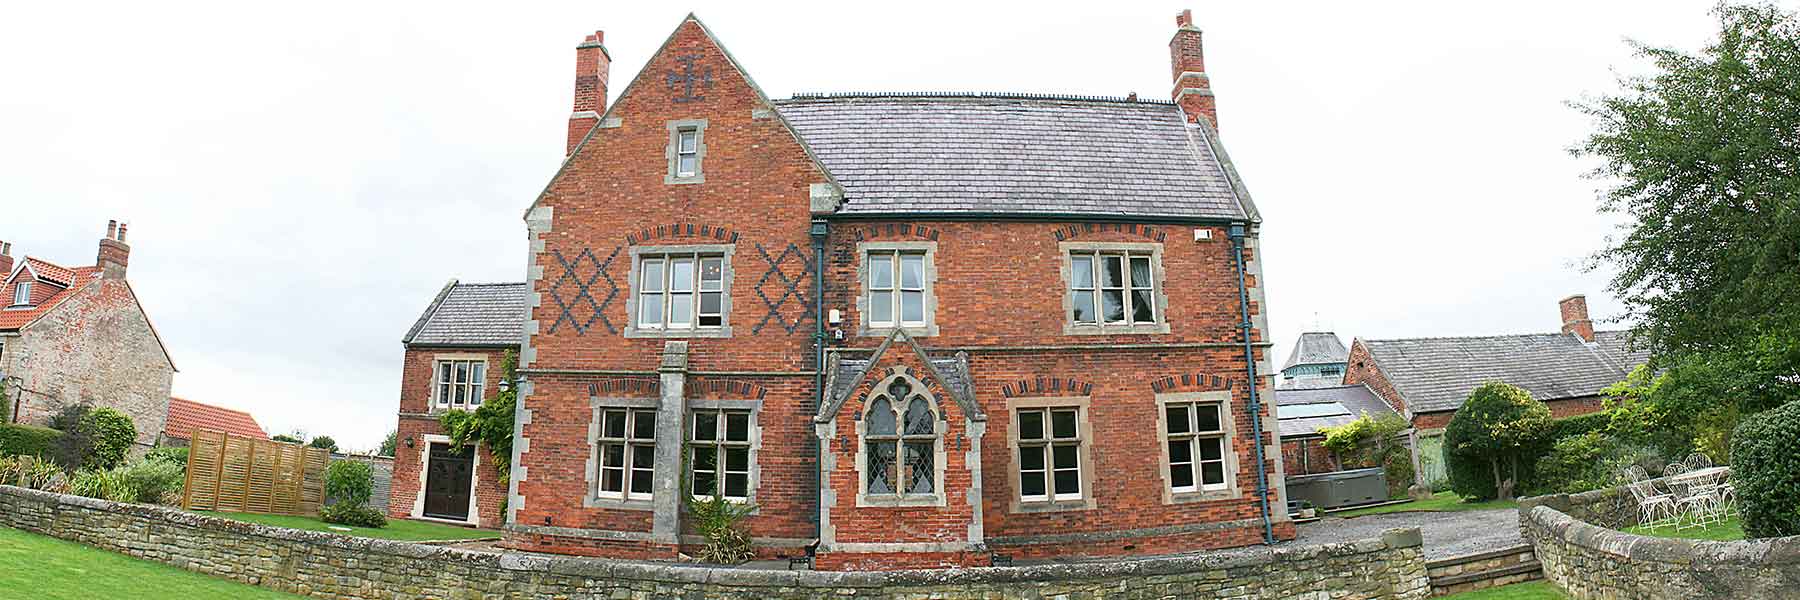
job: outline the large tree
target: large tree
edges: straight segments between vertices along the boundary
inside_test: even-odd
[[[1627,224],[1594,258],[1618,269],[1610,287],[1639,323],[1639,342],[1655,350],[1660,362],[1688,354],[1747,349],[1771,332],[1792,339],[1800,330],[1800,197],[1800,24],[1795,15],[1770,4],[1717,6],[1718,38],[1698,53],[1634,43],[1637,53],[1654,64],[1653,74],[1622,78],[1621,91],[1576,104],[1594,120],[1596,131],[1573,150],[1576,155],[1600,160],[1594,175],[1606,184],[1601,210],[1627,216]]]

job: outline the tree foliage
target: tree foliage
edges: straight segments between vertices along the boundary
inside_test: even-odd
[[[1638,55],[1653,63],[1654,74],[1620,79],[1621,91],[1575,105],[1593,120],[1595,131],[1571,152],[1601,162],[1592,175],[1607,183],[1600,209],[1627,217],[1628,224],[1593,258],[1618,270],[1609,286],[1639,323],[1640,340],[1660,358],[1753,347],[1766,334],[1793,341],[1800,333],[1800,262],[1800,44],[1800,22],[1794,14],[1769,4],[1721,5],[1714,11],[1719,21],[1718,38],[1697,54],[1633,43]],[[1791,361],[1784,367],[1788,376],[1800,371]]]
[[[500,485],[505,486],[509,482],[517,390],[517,386],[509,385],[498,391],[473,411],[451,410],[440,415],[440,424],[453,445],[462,446],[477,442],[486,447],[499,477]],[[504,356],[502,363],[503,382],[517,382],[517,363],[515,354],[509,350]]]
[[[389,457],[394,457],[397,446],[397,430],[390,430],[383,440],[376,452],[376,456]]]
[[[1524,389],[1492,380],[1476,388],[1466,402],[1456,412],[1445,431],[1445,454],[1450,470],[1452,487],[1462,495],[1476,499],[1511,498],[1518,482],[1529,473],[1529,465],[1522,465],[1528,452],[1537,448],[1552,425],[1551,414],[1547,406],[1533,398]]]
[[[303,433],[297,431],[291,434],[277,434],[271,438],[272,441],[303,445],[307,443]]]
[[[370,464],[352,460],[334,460],[326,469],[326,489],[327,497],[335,502],[361,505],[368,501],[373,491],[373,473]]]
[[[307,443],[308,447],[323,449],[335,453],[339,451],[338,445],[332,437],[328,436],[317,436]]]

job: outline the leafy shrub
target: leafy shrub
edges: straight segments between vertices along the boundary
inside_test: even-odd
[[[320,510],[320,519],[325,522],[356,527],[377,528],[384,528],[387,524],[386,517],[380,512],[359,503],[339,502],[325,507]]]
[[[135,492],[134,502],[162,504],[172,504],[179,500],[185,481],[185,463],[177,463],[161,458],[146,457],[127,466],[117,467],[114,471],[123,478],[126,485]]]
[[[58,493],[68,493],[68,478],[56,464],[37,456],[20,456],[0,457],[0,484],[15,486]]]
[[[1517,484],[1529,477],[1531,465],[1524,460],[1524,455],[1538,443],[1552,422],[1549,408],[1521,388],[1492,380],[1475,389],[1468,400],[1455,413],[1445,432],[1445,455],[1453,489],[1461,495],[1477,500],[1512,497]]]
[[[327,498],[338,504],[347,504],[364,505],[369,499],[373,491],[372,470],[368,464],[349,460],[338,460],[331,463],[326,472],[326,488]]]
[[[1732,476],[1741,508],[1745,534],[1750,537],[1774,537],[1800,535],[1800,402],[1793,402],[1746,419],[1736,430],[1731,441]]]
[[[690,495],[687,502],[688,510],[693,519],[694,525],[705,541],[697,557],[700,561],[717,564],[740,564],[753,557],[752,540],[739,526],[740,522],[756,510],[756,504],[732,502],[719,495],[705,499],[697,498]]]
[[[1574,493],[1599,489],[1614,485],[1620,471],[1635,462],[1620,441],[1603,433],[1587,432],[1561,438],[1554,441],[1549,451],[1540,458],[1536,466],[1532,483],[1525,488],[1529,494]]]
[[[1602,410],[1596,412],[1553,419],[1546,433],[1547,438],[1554,440],[1590,433],[1606,433],[1612,425],[1612,414],[1608,411]]]
[[[47,456],[51,454],[58,439],[64,434],[54,429],[18,424],[0,424],[0,456],[14,455],[37,456]]]
[[[189,459],[189,448],[183,447],[160,446],[148,451],[143,458],[153,460],[161,460],[178,464],[183,466],[184,471]]]
[[[120,464],[123,460],[137,436],[137,431],[131,419],[120,411],[109,407],[98,407],[87,412],[80,421],[79,428],[90,439],[91,447],[82,464],[89,468],[109,469]]]
[[[81,469],[69,476],[69,492],[76,495],[119,502],[136,502],[138,497],[138,491],[132,482],[126,478],[122,470]]]

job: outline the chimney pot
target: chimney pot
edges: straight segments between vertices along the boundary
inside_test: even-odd
[[[1559,306],[1562,323],[1561,331],[1565,334],[1572,334],[1581,338],[1584,342],[1591,343],[1595,342],[1595,333],[1584,295],[1577,294],[1565,298],[1559,302]]]
[[[108,220],[107,229],[105,236],[108,239],[114,238],[116,234],[116,230],[118,225],[116,220]]]
[[[1192,19],[1191,9],[1185,9],[1180,12],[1176,18],[1176,22],[1179,27],[1184,28],[1193,26]]]
[[[122,243],[126,241],[126,236],[127,224],[121,223],[119,226],[116,239]]]

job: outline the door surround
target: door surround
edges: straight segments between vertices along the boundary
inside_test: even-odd
[[[419,453],[418,489],[410,517],[414,519],[480,526],[479,501],[476,490],[480,489],[481,472],[484,462],[479,447],[472,449],[468,517],[463,521],[425,516],[424,509],[431,455],[431,447],[433,443],[447,444],[451,442],[448,436],[433,434],[425,434],[421,436],[421,442],[416,449]]]

